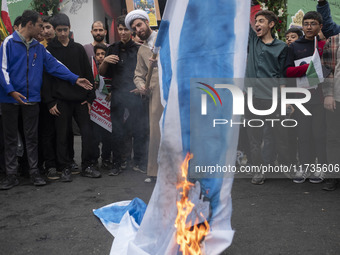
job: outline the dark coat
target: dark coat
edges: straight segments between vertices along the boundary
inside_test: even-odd
[[[66,47],[61,44],[55,37],[54,40],[48,44],[47,49],[54,57],[66,66],[69,70],[83,78],[88,79],[93,85],[94,79],[91,67],[88,61],[86,53],[82,45],[73,41],[73,39],[70,39],[69,43]],[[91,90],[87,90],[77,85],[73,85],[66,81],[52,77],[48,75],[45,75],[44,80],[42,94],[44,103],[47,103],[49,108],[51,108],[60,100],[78,102],[86,101],[92,103],[95,98],[95,87]]]

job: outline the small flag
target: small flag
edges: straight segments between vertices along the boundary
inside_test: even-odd
[[[314,53],[311,60],[309,64],[309,66],[306,72],[306,75],[308,79],[310,88],[311,87],[315,87],[318,84],[324,81],[324,77],[323,74],[321,61],[317,46],[315,48]],[[317,40],[315,37],[315,41],[317,42]]]
[[[93,56],[92,57],[92,65],[93,77],[96,78],[99,73],[98,70],[96,63],[96,62]]]
[[[2,42],[8,35],[9,35],[13,32],[11,23],[8,11],[7,0],[1,0],[1,13],[0,30],[0,34]]]

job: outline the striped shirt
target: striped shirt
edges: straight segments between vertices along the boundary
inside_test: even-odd
[[[334,96],[334,97],[336,101],[340,101],[340,82],[337,82],[340,77],[340,61],[338,61],[337,56],[339,50],[340,38],[340,34],[333,36],[328,39],[324,48],[324,52],[321,59],[322,63],[322,65],[331,71],[329,76],[327,78],[323,84],[323,92],[324,96]]]

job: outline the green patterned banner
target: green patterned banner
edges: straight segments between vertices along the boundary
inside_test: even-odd
[[[7,0],[8,10],[9,8],[9,14],[12,24],[17,16],[20,16],[23,12],[24,10],[28,9],[32,9],[31,6],[31,0]]]
[[[287,7],[288,14],[287,27],[288,27],[292,24],[296,25],[300,24],[301,25],[302,18],[304,14],[305,13],[309,11],[316,11],[317,1],[318,0],[288,0]],[[330,0],[327,2],[329,2],[331,10],[332,17],[335,22],[340,25],[340,0]]]

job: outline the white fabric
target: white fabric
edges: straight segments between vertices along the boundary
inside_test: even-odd
[[[152,31],[151,35],[149,37],[146,41],[146,42],[150,49],[152,49],[154,46],[157,35],[157,32],[153,31]]]
[[[196,20],[191,21],[187,19],[196,9],[187,7],[193,1],[185,0],[173,0],[167,2],[163,18],[163,24],[168,24],[167,30],[162,29],[162,24],[158,36],[157,43],[159,38],[163,38],[166,43],[160,44],[160,49],[158,67],[160,74],[162,103],[166,106],[165,111],[160,122],[161,130],[161,141],[158,158],[159,169],[157,178],[157,182],[140,226],[133,240],[129,238],[128,249],[119,253],[123,255],[169,255],[180,254],[178,245],[176,241],[176,229],[174,225],[177,214],[176,202],[180,193],[177,188],[180,165],[183,160],[183,150],[182,143],[188,134],[182,131],[180,113],[184,103],[179,101],[180,88],[176,78],[185,72],[177,68],[179,63],[184,64],[183,60],[191,60],[186,56],[180,55],[180,48],[185,43],[190,43],[190,40],[182,41],[182,31],[190,32],[185,25],[184,21],[188,21],[187,25],[192,25],[199,20],[204,20],[211,17],[206,15],[203,9],[194,13]],[[230,223],[232,207],[231,202],[231,191],[233,178],[224,178],[220,183],[218,197],[214,197],[215,207],[211,209],[214,214],[208,220],[211,228],[203,243],[203,254],[215,255],[220,254],[231,244],[234,233]],[[237,35],[235,39],[235,51],[230,51],[234,65],[240,66],[234,72],[235,79],[244,77],[246,57],[248,19],[250,12],[250,1],[223,0],[220,5],[236,8],[235,26]],[[231,132],[227,140],[231,145],[224,155],[216,155],[223,158],[226,164],[234,164],[236,155],[237,133]],[[213,28],[207,23],[211,27],[216,43],[224,32]],[[171,76],[170,85],[165,81],[166,86],[162,85],[163,78],[170,69]],[[201,56],[200,47],[192,50],[192,57]],[[120,237],[113,242],[122,242],[126,242],[124,238]],[[201,40],[205,40],[206,35],[202,34]],[[195,0],[195,7],[199,4],[199,0]],[[186,44],[186,49],[190,49],[190,44]],[[218,16],[224,18],[223,13]],[[168,47],[170,51],[163,51]],[[204,201],[201,206],[206,207]],[[187,34],[186,39],[191,37]],[[189,122],[190,115],[187,119]]]

